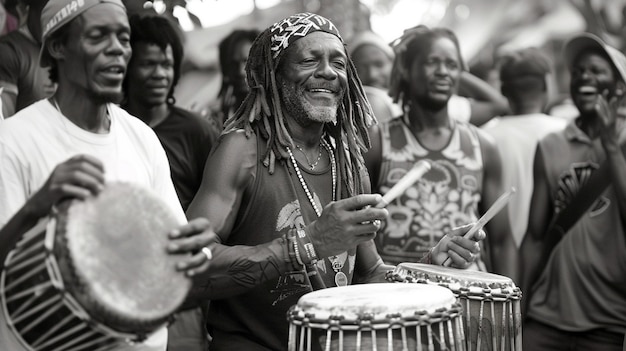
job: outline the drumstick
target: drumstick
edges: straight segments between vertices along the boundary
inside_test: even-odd
[[[491,220],[509,201],[512,196],[516,191],[515,187],[512,187],[511,189],[501,195],[474,225],[470,229],[464,236],[464,238],[472,239],[473,235],[485,226],[487,222]],[[449,267],[451,263],[450,256],[444,261],[443,266]]]
[[[381,201],[376,206],[376,208],[381,208],[385,207],[392,201],[404,192],[427,172],[431,169],[431,164],[425,160],[420,160],[419,162],[415,163],[413,167],[383,196]]]

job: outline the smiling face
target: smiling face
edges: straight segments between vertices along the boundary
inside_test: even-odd
[[[136,102],[147,107],[153,107],[165,104],[173,83],[174,75],[174,59],[172,47],[169,44],[163,51],[158,45],[145,42],[137,42],[134,47],[133,58],[128,69],[128,96],[129,100]]]
[[[582,54],[577,58],[572,67],[570,85],[570,93],[575,105],[582,115],[591,113],[595,111],[595,104],[599,94],[602,94],[605,90],[609,92],[609,96],[612,96],[616,88],[617,80],[614,69],[609,60],[605,56],[595,52],[591,51]]]
[[[429,109],[438,110],[446,107],[450,97],[456,90],[461,72],[461,65],[458,48],[451,39],[443,37],[438,37],[432,41],[430,48],[425,48],[424,52],[418,54],[416,58],[413,62],[410,69],[410,78],[409,86],[412,99]]]
[[[347,87],[347,69],[348,61],[343,44],[335,35],[323,32],[314,32],[292,43],[285,51],[278,69],[277,79],[285,113],[303,126],[313,122],[332,123],[336,122],[337,116],[337,111]]]
[[[79,91],[80,94],[100,102],[118,101],[122,94],[122,84],[127,65],[131,55],[130,36],[130,28],[125,10],[120,6],[110,3],[102,3],[87,10],[70,23],[72,27],[66,44],[60,49],[62,57],[57,60],[60,74],[59,81],[60,85],[68,86]]]

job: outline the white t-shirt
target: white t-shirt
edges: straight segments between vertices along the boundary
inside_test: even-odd
[[[543,114],[530,114],[526,115],[509,116],[494,118],[481,128],[494,138],[501,158],[505,189],[515,186],[517,191],[507,207],[515,243],[519,247],[527,229],[529,210],[533,189],[533,166],[536,147],[540,139],[552,132],[564,129],[567,123],[564,119]]]
[[[453,119],[459,121],[470,123],[471,113],[471,101],[469,98],[457,95],[452,95],[448,101],[447,107],[448,111],[448,116]]]
[[[78,154],[90,154],[103,162],[105,171],[105,181],[126,181],[150,188],[158,194],[170,205],[182,224],[186,222],[186,217],[179,202],[170,177],[170,171],[166,154],[154,132],[144,123],[113,104],[108,104],[108,112],[111,119],[110,133],[104,134],[95,134],[82,129],[60,114],[48,100],[41,100],[22,110],[11,118],[0,122],[0,226],[1,228],[44,183],[57,165]],[[165,351],[167,342],[167,328],[162,328],[153,334],[143,343],[117,349],[127,351]],[[0,350],[23,351],[15,336],[7,327],[4,312],[0,308]]]

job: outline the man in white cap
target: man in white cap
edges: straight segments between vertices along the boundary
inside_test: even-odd
[[[524,350],[608,350],[621,351],[626,330],[626,162],[621,146],[625,139],[624,118],[617,113],[623,98],[626,78],[626,56],[591,34],[581,34],[569,41],[565,48],[565,59],[571,72],[570,93],[580,115],[561,131],[550,134],[539,141],[534,160],[534,188],[530,209],[528,230],[521,247],[521,287],[524,293],[522,314],[525,318],[523,340]],[[560,230],[549,230],[551,222],[559,225]],[[571,208],[581,208],[576,214]]]
[[[124,6],[120,0],[50,0],[42,11],[41,21],[43,30],[41,60],[42,67],[50,67],[52,79],[58,83],[58,89],[50,99],[41,100],[22,110],[14,118],[0,122],[0,234],[0,265],[19,237],[40,219],[49,214],[53,205],[65,198],[85,198],[99,193],[108,181],[123,181],[151,188],[168,204],[181,223],[185,223],[186,219],[171,181],[167,157],[154,132],[140,120],[133,117],[114,104],[122,96],[122,82],[131,53],[129,24]],[[215,238],[206,220],[199,219],[179,227],[169,249],[170,253],[193,252],[178,269],[191,276],[208,268],[208,250],[199,251]],[[161,328],[142,343],[124,345],[123,350],[166,350],[167,329]],[[15,351],[24,350],[17,337],[8,328],[4,310],[0,310],[0,349]]]

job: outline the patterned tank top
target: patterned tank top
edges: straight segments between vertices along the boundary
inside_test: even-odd
[[[385,262],[392,264],[417,261],[451,229],[477,220],[478,206],[481,198],[483,175],[483,163],[479,139],[475,127],[465,122],[452,121],[452,134],[447,144],[441,150],[431,150],[420,143],[413,134],[402,118],[397,118],[381,125],[382,139],[382,164],[377,186],[378,191],[384,194],[421,159],[431,162],[431,169],[418,181],[388,206],[389,218],[379,232],[375,240],[379,253]],[[484,264],[479,261],[478,266],[484,269]]]

